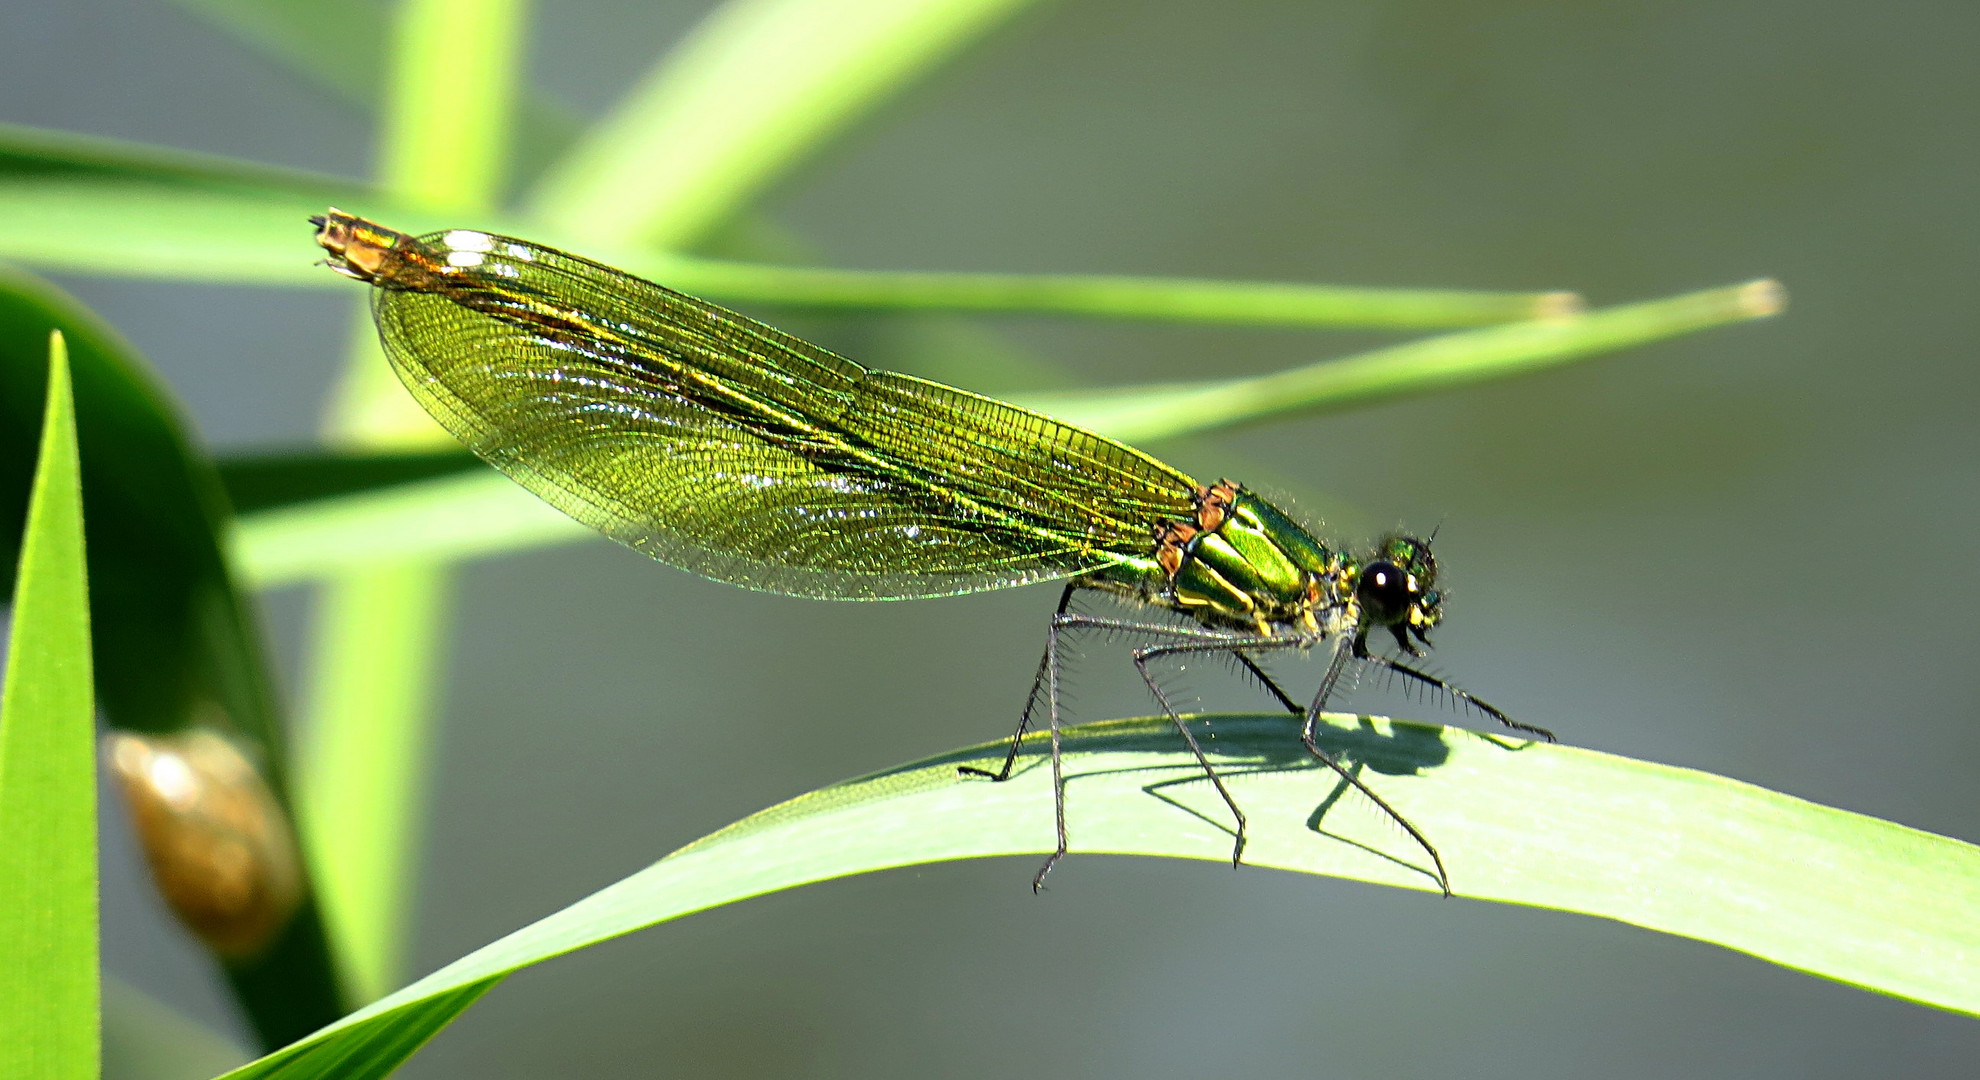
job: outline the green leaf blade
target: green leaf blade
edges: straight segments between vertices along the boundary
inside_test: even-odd
[[[403,969],[428,779],[437,679],[443,670],[451,575],[435,564],[415,562],[374,566],[335,581],[320,600],[310,699],[311,737],[303,746],[306,766],[300,787],[299,820],[319,879],[324,913],[348,980],[359,1000],[375,999],[394,985]]]
[[[40,361],[49,327],[61,327],[72,363],[77,429],[85,486],[93,660],[97,702],[112,727],[153,735],[212,725],[252,746],[264,779],[282,801],[288,797],[283,730],[251,608],[244,602],[221,546],[231,518],[210,460],[186,433],[175,404],[133,348],[85,307],[47,283],[0,267],[0,560],[10,574],[44,390]],[[341,1015],[335,980],[314,902],[307,899],[280,936],[260,955],[225,965],[234,990],[267,1045],[280,1045]]]
[[[1709,328],[1774,316],[1785,308],[1785,292],[1777,282],[1764,280],[1600,309],[1576,315],[1446,334],[1258,377],[1021,399],[1020,403],[1063,420],[1130,441],[1167,438],[1302,411],[1332,411],[1408,395],[1434,392],[1522,374]]]
[[[1947,1009],[1980,1014],[1980,847],[1723,778],[1566,746],[1522,743],[1454,728],[1330,714],[1320,741],[1432,837],[1445,858],[1458,896],[1575,911],[1712,942],[1801,970]],[[1052,845],[1052,804],[1042,738],[1032,737],[1010,782],[996,784],[957,776],[957,765],[1000,762],[1002,743],[969,748],[810,793],[744,820],[444,968],[301,1043],[229,1074],[229,1079],[386,1076],[398,1050],[418,1045],[457,1012],[461,999],[524,966],[692,912],[814,881],[933,861],[1047,852]],[[1252,822],[1245,864],[1432,890],[1423,855],[1372,808],[1350,796],[1300,749],[1296,718],[1216,715],[1191,721]],[[1086,725],[1067,731],[1069,821],[1074,852],[1164,856],[1228,864],[1232,836],[1220,804],[1165,720],[1141,719]],[[1078,888],[1076,858],[1053,879],[1058,888]],[[1025,889],[1031,867],[1011,867],[1011,889]]]
[[[1470,326],[1569,316],[1581,310],[1575,293],[1358,287],[1286,282],[1068,274],[1006,274],[843,270],[634,254],[617,264],[684,292],[723,300],[871,310],[1021,312],[1210,325],[1387,328]]]
[[[599,536],[499,474],[480,469],[466,474],[296,504],[244,516],[234,536],[234,552],[246,579],[262,587],[290,584],[401,561],[424,558],[454,560],[594,539]]]
[[[317,619],[303,712],[311,733],[300,781],[303,835],[322,889],[325,916],[353,991],[361,1001],[375,998],[399,979],[415,877],[437,678],[449,615],[450,566],[401,558],[383,566],[357,568],[327,582]],[[522,0],[411,0],[398,8],[386,77],[391,87],[383,117],[382,187],[416,205],[484,213],[500,196],[521,72],[519,60],[528,7]],[[341,446],[401,449],[448,441],[442,431],[407,397],[371,335],[368,298],[359,296],[358,331],[325,428]]]
[[[534,214],[569,235],[589,240],[616,239],[665,249],[686,247],[750,202],[797,160],[909,82],[1024,6],[1025,0],[733,0],[723,5],[652,71],[617,110],[581,141],[543,179],[530,203]]]
[[[486,213],[498,202],[507,168],[512,117],[521,79],[520,56],[527,5],[523,0],[412,0],[399,6],[392,50],[380,169],[385,185],[414,203]]]
[[[66,347],[59,333],[51,335],[45,412],[16,584],[4,686],[0,693],[0,1076],[30,1080],[95,1080],[100,1064],[94,711],[88,596],[78,449]]]

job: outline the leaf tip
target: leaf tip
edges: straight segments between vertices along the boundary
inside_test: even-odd
[[[1586,300],[1578,293],[1571,291],[1558,291],[1538,294],[1534,301],[1533,318],[1544,321],[1562,321],[1584,314],[1588,308]]]
[[[1786,309],[1788,297],[1784,286],[1773,278],[1762,278],[1739,287],[1737,295],[1737,307],[1743,315],[1753,318],[1762,318],[1777,315]]]

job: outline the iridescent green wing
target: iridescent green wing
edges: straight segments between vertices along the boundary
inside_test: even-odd
[[[887,599],[956,594],[1073,575],[1149,554],[1154,524],[1190,514],[1194,481],[1132,448],[1016,407],[912,377],[867,369],[771,327],[575,256],[508,238],[456,230],[419,238],[450,267],[431,290],[380,289],[374,307],[386,351],[413,395],[472,450],[565,513],[648,555],[712,578],[774,592],[826,598]]]

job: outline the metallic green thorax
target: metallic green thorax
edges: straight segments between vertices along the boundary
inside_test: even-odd
[[[1193,517],[1160,523],[1155,529],[1152,558],[1116,565],[1082,579],[1088,584],[1187,614],[1206,625],[1267,635],[1354,633],[1357,651],[1362,651],[1368,630],[1387,626],[1407,652],[1416,652],[1407,635],[1421,639],[1440,619],[1440,596],[1434,587],[1436,567],[1427,542],[1403,535],[1384,538],[1365,563],[1333,550],[1268,501],[1226,480],[1197,490]]]
[[[1352,567],[1271,503],[1226,481],[1198,490],[1192,518],[1156,524],[1151,559],[1109,568],[1090,578],[1094,585],[1183,612],[1210,626],[1272,634],[1275,629],[1312,632],[1343,626],[1342,616],[1352,617]]]

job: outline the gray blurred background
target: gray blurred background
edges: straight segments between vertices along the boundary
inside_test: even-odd
[[[1030,11],[862,125],[775,191],[762,208],[830,263],[859,267],[1161,273],[1394,285],[1577,289],[1605,304],[1773,274],[1792,291],[1788,315],[1488,387],[1151,448],[1207,475],[1227,473],[1358,508],[1352,529],[1437,525],[1452,598],[1437,657],[1450,677],[1577,744],[1708,770],[1957,837],[1980,838],[1976,696],[1976,278],[1980,10],[1968,0],[1907,3],[1061,0]],[[1363,1077],[1972,1076],[1980,1025],[1699,944],[1579,917],[1212,864],[1079,857],[1031,897],[1031,859],[927,867],[810,887],[697,916],[523,973],[415,1058],[407,1077],[1211,1075]],[[474,564],[462,574],[414,953],[422,972],[546,913],[749,811],[836,779],[1007,733],[1036,658],[1054,586],[917,604],[839,605],[759,595],[693,578],[602,542]],[[17,0],[0,8],[0,118],[361,175],[371,162],[365,119],[166,3]],[[347,295],[63,279],[145,349],[222,449],[308,440],[341,355]],[[1385,337],[997,319],[986,324],[1084,385],[1255,373],[1361,348]],[[584,116],[600,112],[706,5],[559,0],[538,11],[532,65],[537,86]],[[221,1030],[239,1031],[212,970],[163,918],[114,827],[105,857],[107,966]],[[861,357],[904,365],[886,320],[764,312]],[[1082,665],[1077,707],[1088,720],[1148,711],[1127,664],[1095,656]],[[292,689],[307,595],[267,597]],[[1443,719],[1425,707],[1366,694],[1356,706]],[[1254,705],[1240,686],[1205,685],[1211,704]]]

